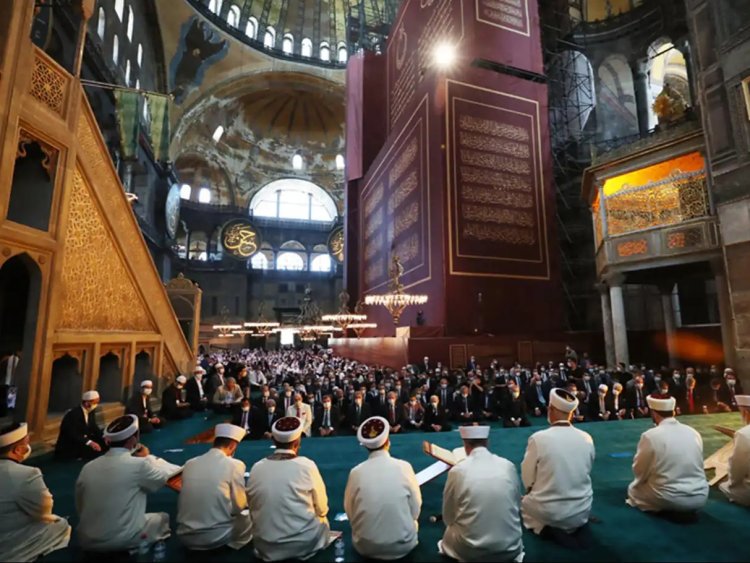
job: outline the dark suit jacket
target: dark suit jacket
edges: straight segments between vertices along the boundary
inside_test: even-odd
[[[693,389],[693,407],[691,411],[690,405],[688,389],[686,388],[676,397],[677,405],[682,415],[695,414],[701,414],[703,405],[702,398],[697,387]]]
[[[393,415],[391,414],[390,405],[388,404],[383,408],[376,412],[377,416],[381,416],[387,420],[391,426],[394,426],[403,424],[403,405],[397,401],[395,405],[393,405]]]
[[[442,406],[438,405],[437,412],[433,411],[432,405],[428,405],[425,410],[424,419],[424,429],[430,429],[431,425],[439,425],[445,428],[448,424],[448,417],[446,411]]]
[[[444,390],[438,385],[435,390],[431,394],[437,395],[440,400],[440,404],[445,410],[449,412],[452,410],[454,397],[454,390],[450,385]]]
[[[63,418],[61,423],[57,442],[55,448],[55,454],[58,459],[75,459],[84,455],[90,448],[85,444],[90,440],[103,446],[103,433],[96,423],[96,419],[94,413],[88,414],[88,422],[87,424],[81,406],[77,406],[66,413]]]
[[[462,395],[457,395],[454,400],[453,404],[452,415],[454,419],[459,420],[466,420],[460,415],[464,412],[468,404],[468,410],[472,412],[475,417],[479,414],[477,407],[471,395],[468,396],[466,400],[467,405],[465,405],[464,399]]]
[[[263,433],[260,429],[261,424],[258,416],[258,412],[259,411],[252,407],[248,413],[247,412],[248,418],[247,424],[250,431],[249,437],[255,439],[261,438]],[[244,427],[242,423],[243,416],[245,413],[240,409],[235,409],[235,410],[232,416],[232,424],[237,426]]]
[[[146,406],[144,409],[143,396],[139,393],[130,398],[126,407],[125,414],[133,414],[139,417],[139,423],[152,418],[156,415],[155,414],[150,405],[150,397],[146,397]]]
[[[626,390],[626,400],[627,408],[631,410],[635,410],[638,406],[638,389],[634,386],[631,388]],[[648,408],[647,399],[647,393],[644,384],[644,388],[640,389],[641,395],[640,400],[641,404],[641,408]]]
[[[597,395],[591,395],[588,405],[588,421],[604,421],[604,419],[600,416],[599,401],[598,393]],[[604,401],[606,410],[610,411],[611,415],[610,416],[609,421],[617,420],[616,413],[615,413],[611,395],[608,393],[605,397]]]
[[[324,409],[321,403],[316,403],[312,427],[313,431],[319,430],[322,426],[324,415]],[[330,411],[330,421],[331,427],[337,430],[340,426],[340,411],[338,406],[332,404]]]
[[[257,425],[259,437],[261,437],[267,432],[271,432],[272,425],[283,416],[280,412],[277,405],[275,412],[270,416],[266,408],[255,410],[258,424]]]
[[[166,418],[179,418],[179,412],[180,410],[177,406],[177,401],[180,397],[180,392],[173,383],[165,389],[162,395],[162,403],[161,414]]]
[[[532,412],[535,408],[546,409],[549,401],[549,387],[543,383],[541,387],[541,392],[545,401],[544,404],[539,401],[536,384],[530,384],[524,393],[528,409]]]
[[[187,400],[193,408],[199,408],[203,405],[200,400],[200,395],[198,385],[194,378],[190,378],[185,385]],[[204,397],[208,400],[208,396],[206,392],[206,383],[203,379],[201,383],[203,388]]]
[[[523,397],[519,395],[518,399],[514,399],[509,394],[503,408],[503,420],[509,423],[511,418],[522,419],[523,421],[527,421],[526,403]]]
[[[363,402],[360,411],[360,415],[357,417],[356,406],[353,402],[348,408],[346,419],[346,423],[347,429],[351,429],[351,427],[355,426],[359,426],[362,422],[371,416],[371,410],[368,404]]]

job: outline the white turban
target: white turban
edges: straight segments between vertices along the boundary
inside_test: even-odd
[[[670,396],[665,397],[665,396],[657,394],[655,395],[652,394],[647,397],[647,402],[649,407],[653,410],[666,412],[670,412],[675,410],[676,402],[675,398]]]
[[[153,382],[150,380],[146,379],[141,382],[140,385],[141,388],[147,386],[153,386]]]
[[[112,431],[112,427],[123,417],[119,417],[110,423],[105,430],[103,435],[111,442],[121,442],[126,440],[138,432],[139,427],[138,416],[130,414],[124,416],[131,419],[131,423],[124,429],[117,431]]]
[[[296,417],[283,417],[275,422],[272,427],[272,434],[275,441],[286,444],[293,442],[301,437],[302,433],[302,425],[300,419]]]
[[[100,397],[99,393],[95,390],[91,390],[84,392],[82,395],[82,401],[91,401],[98,400]]]
[[[390,426],[388,422],[385,418],[378,416],[373,416],[364,421],[357,430],[357,437],[360,444],[369,449],[377,449],[383,446],[389,438]]]
[[[184,384],[187,382],[187,378],[183,375],[179,375],[176,379],[177,382],[183,384]]]
[[[28,435],[28,427],[26,423],[21,423],[18,428],[15,429],[0,435],[0,448],[3,448],[9,446],[18,442],[24,438]]]
[[[567,413],[573,412],[579,405],[578,399],[571,393],[563,389],[553,388],[550,393],[550,406],[562,412]]]
[[[240,442],[246,437],[247,433],[244,428],[231,424],[226,423],[216,424],[215,431],[215,438],[228,438]]]
[[[486,439],[489,437],[490,430],[490,426],[463,426],[459,428],[461,439],[479,439],[477,440]]]

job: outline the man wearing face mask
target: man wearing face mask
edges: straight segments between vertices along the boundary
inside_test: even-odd
[[[204,390],[204,379],[206,372],[200,365],[194,369],[193,376],[186,384],[186,390],[187,400],[190,405],[192,410],[197,412],[206,410],[208,402],[208,398]]]
[[[280,398],[280,402],[279,407],[284,414],[294,403],[293,391],[290,386],[285,386],[282,396]]]
[[[168,420],[180,420],[191,417],[193,413],[190,408],[190,404],[186,400],[186,393],[184,389],[187,379],[184,375],[179,375],[175,380],[173,384],[169,385],[162,393],[162,406],[161,415]]]
[[[626,402],[630,418],[641,418],[648,417],[650,413],[647,403],[643,377],[637,374],[634,378],[634,383],[631,389],[629,389]]]
[[[550,390],[543,384],[541,376],[536,372],[526,390],[526,399],[529,410],[534,413],[534,416],[542,416],[546,414],[547,410],[547,404]]]
[[[307,437],[311,436],[313,417],[312,411],[310,405],[303,402],[301,393],[295,393],[294,398],[294,403],[286,409],[285,417],[295,417],[299,418],[302,424],[302,428],[303,436]]]
[[[503,416],[503,426],[507,428],[520,427],[528,427],[530,424],[526,412],[526,405],[525,401],[521,396],[521,392],[520,387],[512,380],[508,382],[508,395],[502,410]]]
[[[363,395],[361,391],[354,392],[354,398],[352,403],[349,407],[346,417],[347,422],[346,423],[348,429],[355,435],[362,422],[371,416],[370,406],[363,402]]]
[[[571,419],[578,405],[577,398],[565,390],[553,389],[550,394],[550,405],[548,416],[550,428],[534,433],[529,439],[521,467],[522,479],[527,494],[522,498],[521,508],[525,527],[543,536],[547,535],[561,544],[575,546],[577,542],[577,532],[588,523],[593,497],[593,490],[590,476],[595,456],[594,444],[590,435],[572,426]]]
[[[320,408],[315,416],[315,420],[313,424],[313,434],[325,437],[334,436],[339,425],[340,413],[338,406],[332,405],[332,397],[329,395],[324,395]]]
[[[459,394],[455,399],[453,405],[453,420],[461,424],[472,424],[478,420],[478,410],[477,410],[467,385],[462,385]]]
[[[258,430],[262,437],[266,439],[272,439],[272,428],[274,423],[281,418],[281,414],[277,410],[275,399],[268,399],[263,407],[261,412],[258,416]]]
[[[259,409],[264,409],[267,401],[270,397],[270,389],[268,385],[261,386],[261,391],[260,396],[252,400],[254,406]]]
[[[55,448],[55,458],[68,460],[81,458],[86,459],[93,459],[105,452],[107,448],[101,430],[97,424],[94,413],[100,401],[99,393],[94,390],[83,392],[81,405],[68,411],[64,416],[61,423],[57,442]]]
[[[427,408],[425,409],[424,422],[423,426],[425,431],[430,432],[446,432],[451,430],[451,426],[448,421],[448,417],[445,410],[440,404],[440,400],[438,394],[433,394],[430,398],[430,402]]]
[[[673,370],[672,378],[668,381],[669,393],[671,396],[676,398],[681,396],[683,393],[685,388],[682,379],[682,375],[678,369]]]
[[[238,446],[247,434],[246,429],[230,424],[217,424],[215,430],[215,436],[212,448],[206,453],[187,462],[182,470],[182,487],[178,499],[177,534],[184,546],[190,550],[203,551],[217,549],[225,545],[234,550],[241,549],[252,540],[252,526],[245,487],[245,463],[234,458]]]
[[[66,519],[58,517],[52,513],[53,498],[44,481],[40,469],[23,465],[31,453],[27,423],[14,423],[0,430],[0,518],[0,561],[33,561],[48,554],[53,551],[67,547],[70,539],[71,529]]]
[[[99,553],[136,550],[143,539],[152,544],[170,537],[169,517],[168,513],[146,513],[147,494],[156,492],[165,485],[171,474],[161,466],[150,461],[148,448],[139,444],[138,418],[133,415],[125,415],[114,420],[107,427],[104,434],[110,445],[109,451],[98,459],[88,462],[82,469],[75,486],[75,499],[79,520],[76,536],[83,551]]]
[[[388,393],[386,405],[381,409],[375,411],[375,415],[383,418],[387,420],[391,428],[390,433],[400,433],[402,430],[402,425],[404,421],[402,405],[398,404],[397,395],[394,391]]]
[[[589,414],[589,421],[604,421],[615,420],[616,418],[613,413],[613,408],[611,399],[608,393],[609,390],[607,385],[601,384],[598,389],[598,394],[596,397],[592,397],[589,404],[590,409]]]
[[[612,396],[611,403],[612,407],[613,419],[622,420],[626,418],[627,410],[627,405],[622,393],[623,387],[620,382],[614,382],[612,388]]]
[[[256,415],[256,411],[251,406],[250,400],[246,398],[241,401],[240,408],[233,415],[232,424],[245,430],[244,439],[260,438],[259,430],[259,426]]]
[[[584,412],[581,407],[583,399],[585,398],[585,394],[581,391],[581,392],[578,391],[577,386],[575,382],[571,380],[567,383],[566,388],[567,391],[579,401],[572,413],[571,422],[579,423],[585,421],[585,417]]]
[[[150,380],[143,380],[140,385],[140,393],[132,397],[126,408],[126,414],[133,414],[137,416],[139,420],[139,427],[143,434],[152,432],[153,430],[162,426],[162,422],[155,414],[150,405],[150,398],[153,388],[153,382]]]
[[[724,381],[725,381],[720,394],[720,400],[727,405],[734,411],[738,411],[738,405],[736,401],[736,396],[743,393],[742,387],[737,378],[736,374],[732,368],[726,368],[724,371]]]

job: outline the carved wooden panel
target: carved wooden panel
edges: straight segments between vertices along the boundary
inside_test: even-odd
[[[42,103],[61,116],[64,116],[66,90],[67,84],[67,76],[55,68],[48,62],[42,58],[37,54],[34,60],[34,66],[32,73],[29,94]]]
[[[139,331],[155,331],[146,309],[107,229],[80,169],[76,169],[70,188],[69,224],[64,242],[63,259],[62,289],[63,295],[60,328],[82,330]]]

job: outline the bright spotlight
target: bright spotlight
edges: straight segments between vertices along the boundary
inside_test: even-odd
[[[456,59],[456,51],[453,45],[446,43],[440,43],[435,48],[433,55],[435,65],[440,68],[445,69],[453,65]]]

